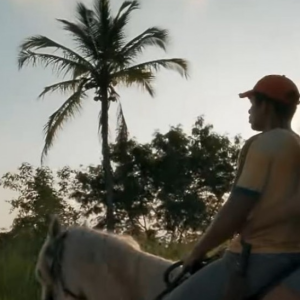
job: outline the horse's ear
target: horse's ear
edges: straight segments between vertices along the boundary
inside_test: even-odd
[[[49,238],[55,238],[60,234],[62,230],[61,225],[57,216],[55,215],[53,217],[52,215],[52,219],[49,227],[48,235],[51,237]]]

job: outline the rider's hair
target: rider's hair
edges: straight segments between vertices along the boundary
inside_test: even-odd
[[[270,98],[264,94],[260,93],[255,93],[255,100],[258,105],[262,104],[264,102],[270,103],[273,107],[275,112],[278,117],[285,121],[288,121],[292,119],[297,109],[297,104],[287,104],[281,103],[271,98]],[[291,95],[292,98],[295,95]]]

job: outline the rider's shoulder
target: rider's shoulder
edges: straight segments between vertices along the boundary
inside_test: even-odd
[[[300,150],[300,137],[294,132],[290,130],[280,128],[276,128],[256,135],[250,138],[249,143],[252,139],[252,146],[257,149],[268,150],[272,152],[287,150],[291,149],[291,148],[295,149]]]

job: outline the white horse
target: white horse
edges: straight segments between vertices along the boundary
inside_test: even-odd
[[[163,279],[163,275],[167,268],[171,266],[173,262],[145,252],[141,250],[137,242],[129,236],[120,236],[90,229],[86,227],[72,227],[65,231],[61,227],[58,219],[54,218],[50,226],[47,238],[39,254],[36,269],[36,275],[42,287],[42,300],[62,300],[70,297],[79,300],[152,300],[166,288]]]

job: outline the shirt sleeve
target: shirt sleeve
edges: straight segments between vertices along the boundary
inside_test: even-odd
[[[260,193],[262,192],[267,181],[270,170],[271,165],[273,158],[273,153],[271,145],[268,145],[263,138],[259,138],[253,141],[244,155],[244,157],[241,157],[240,162],[239,168],[235,184],[235,189],[242,189],[246,191]]]

